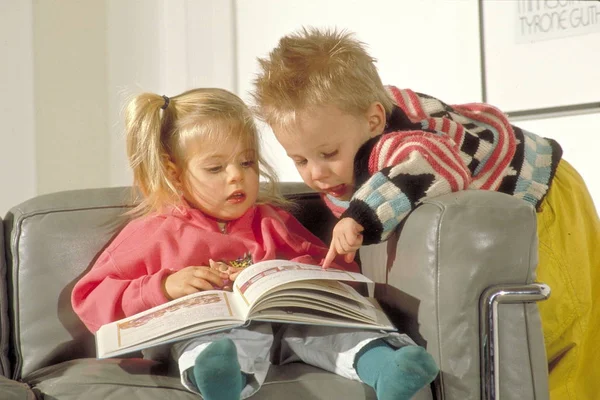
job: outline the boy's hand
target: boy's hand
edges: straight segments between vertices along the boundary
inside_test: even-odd
[[[322,265],[323,268],[328,268],[338,254],[345,254],[345,261],[349,263],[353,261],[357,250],[361,247],[363,240],[362,231],[365,229],[352,218],[342,218],[336,225],[333,230],[331,245]]]
[[[197,292],[207,290],[212,290],[216,287],[220,288],[224,286],[225,280],[229,278],[229,274],[217,271],[206,266],[189,266],[167,276],[163,281],[163,288],[166,295],[169,299],[174,299]]]

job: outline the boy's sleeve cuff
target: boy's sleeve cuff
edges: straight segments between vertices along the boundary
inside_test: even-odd
[[[363,245],[368,245],[378,243],[381,241],[383,230],[383,226],[379,220],[374,210],[369,207],[363,200],[353,199],[346,211],[345,210],[339,218],[344,218],[348,217],[353,219],[364,228],[363,235]]]

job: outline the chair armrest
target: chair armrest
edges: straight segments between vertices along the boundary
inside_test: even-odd
[[[480,373],[479,312],[481,295],[490,287],[501,284],[522,285],[534,283],[537,263],[537,239],[535,210],[526,202],[501,193],[480,190],[458,192],[426,201],[409,215],[400,234],[394,263],[386,279],[385,268],[387,258],[386,243],[363,247],[360,252],[364,273],[378,282],[388,282],[375,287],[375,295],[387,310],[392,312],[394,321],[419,344],[425,346],[436,360],[441,370],[437,384],[438,398],[446,400],[480,399],[482,380]],[[520,304],[503,304],[498,307],[498,338],[500,365],[499,396],[502,400],[533,399],[539,400],[548,398],[546,357],[537,304],[532,303]]]

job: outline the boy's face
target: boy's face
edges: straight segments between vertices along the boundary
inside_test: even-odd
[[[208,143],[204,141],[198,142],[196,148],[190,146],[186,167],[181,176],[186,200],[194,207],[208,215],[219,220],[230,220],[239,218],[256,202],[259,189],[259,180],[257,155],[256,151],[241,144],[235,139],[231,139],[224,143]]]
[[[371,138],[382,133],[385,125],[385,112],[381,103],[374,103],[364,115],[352,115],[344,112],[332,104],[314,109],[301,111],[296,114],[296,121],[292,126],[272,127],[276,137],[294,163],[305,183],[314,190],[331,195],[341,200],[349,200],[354,192],[354,159],[360,147]]]

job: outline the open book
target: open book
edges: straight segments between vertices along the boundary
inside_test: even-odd
[[[244,326],[253,320],[286,323],[310,324],[383,330],[396,330],[374,299],[362,296],[354,288],[340,281],[373,283],[362,274],[333,269],[323,269],[317,266],[281,260],[271,260],[253,264],[242,271],[235,281],[232,292],[220,290],[198,292],[169,302],[129,317],[102,326],[96,333],[97,357],[102,358],[111,357],[170,342],[186,339],[199,335]]]

